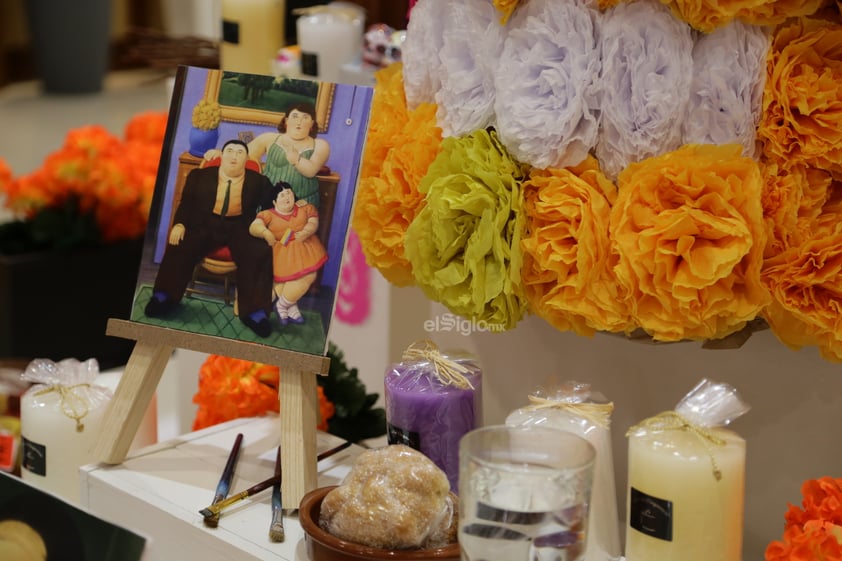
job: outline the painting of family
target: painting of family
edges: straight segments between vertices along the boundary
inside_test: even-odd
[[[135,322],[268,345],[294,351],[324,355],[333,313],[372,95],[372,88],[258,76],[181,66],[176,79],[165,146],[161,158],[144,251],[130,319]],[[196,141],[196,107],[215,112],[201,123],[213,140]],[[257,104],[249,85],[260,82],[264,87]]]

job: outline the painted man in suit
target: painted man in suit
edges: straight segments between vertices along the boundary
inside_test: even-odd
[[[237,267],[236,275],[239,315],[242,322],[261,337],[268,337],[272,330],[267,316],[271,309],[272,279],[272,252],[265,242],[249,235],[249,226],[260,209],[272,208],[272,185],[264,175],[245,168],[248,157],[248,146],[240,140],[230,140],[223,146],[220,166],[192,170],[186,177],[182,198],[175,213],[167,247],[158,271],[152,296],[145,310],[146,315],[152,317],[166,316],[175,311],[184,294],[195,267],[206,255],[223,246],[227,246]]]

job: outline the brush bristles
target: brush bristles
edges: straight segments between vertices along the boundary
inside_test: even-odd
[[[276,542],[283,542],[285,539],[285,533],[283,525],[280,523],[274,523],[270,529],[269,536],[271,541]]]
[[[203,519],[204,523],[209,527],[214,528],[218,527],[219,521],[219,515],[215,515],[211,514],[210,516],[205,516]]]

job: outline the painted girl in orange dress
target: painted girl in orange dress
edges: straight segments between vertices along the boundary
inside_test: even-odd
[[[319,226],[318,211],[315,206],[304,201],[297,202],[292,188],[288,183],[280,181],[275,186],[274,208],[265,210],[258,213],[249,230],[253,236],[264,239],[273,249],[274,295],[278,298],[275,305],[281,324],[294,323],[303,323],[304,319],[297,304],[301,297],[305,295],[317,277],[317,273],[327,260],[328,256],[323,244],[316,234]]]

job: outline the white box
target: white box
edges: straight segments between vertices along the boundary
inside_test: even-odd
[[[181,558],[199,559],[203,561],[258,560],[308,561],[303,532],[297,518],[297,512],[284,516],[285,542],[277,543],[268,540],[271,519],[270,490],[263,491],[225,509],[216,528],[206,526],[199,511],[209,505],[237,434],[242,433],[244,437],[229,495],[235,494],[273,475],[276,451],[280,441],[277,415],[238,419],[132,452],[120,465],[95,464],[81,467],[81,502],[92,514],[148,537],[146,557],[150,561],[170,561]],[[339,484],[349,471],[355,459],[364,449],[358,446],[351,447],[318,463],[318,486]],[[317,450],[321,452],[344,442],[335,436],[320,432],[317,436]]]

